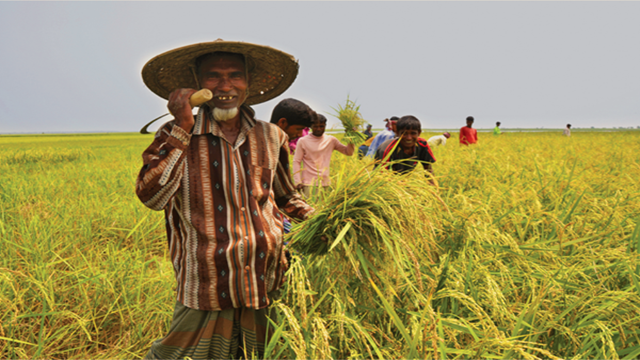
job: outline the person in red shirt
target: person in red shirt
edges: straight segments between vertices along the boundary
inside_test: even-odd
[[[460,141],[460,144],[466,145],[473,144],[477,143],[478,138],[477,135],[477,130],[472,128],[474,119],[471,115],[466,118],[467,125],[461,128],[459,137]]]

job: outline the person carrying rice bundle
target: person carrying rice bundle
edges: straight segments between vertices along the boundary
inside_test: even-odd
[[[421,162],[425,170],[433,174],[432,164],[437,162],[426,140],[419,137],[421,130],[421,123],[416,117],[409,115],[401,118],[397,121],[396,126],[397,131],[400,136],[396,138],[387,140],[379,146],[375,154],[376,163],[374,167],[391,162],[390,168],[397,173],[405,173],[413,170],[416,166],[418,162]]]
[[[293,159],[293,166],[294,180],[296,184],[296,188],[302,191],[305,197],[315,196],[321,193],[332,184],[331,182],[329,170],[331,158],[333,151],[338,151],[348,156],[352,156],[355,149],[355,144],[343,145],[336,137],[325,134],[327,118],[322,114],[318,114],[313,120],[311,128],[312,132],[299,140],[296,152]]]
[[[195,44],[168,51],[155,57],[144,66],[142,73],[144,82],[154,93],[168,100],[168,108],[175,118],[158,129],[152,144],[143,152],[143,164],[136,182],[136,194],[145,205],[153,210],[164,210],[169,249],[177,283],[177,297],[170,329],[164,338],[154,341],[146,357],[150,359],[188,358],[201,359],[263,356],[269,314],[268,310],[284,281],[284,274],[288,267],[283,248],[283,214],[301,220],[307,219],[314,211],[295,190],[289,169],[288,136],[276,125],[256,120],[251,106],[277,97],[289,87],[298,73],[298,62],[290,55],[267,46],[219,40]],[[193,115],[189,100],[198,89],[209,89],[214,96],[199,108],[197,115]]]

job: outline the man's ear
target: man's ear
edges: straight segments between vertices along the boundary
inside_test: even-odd
[[[280,118],[277,123],[278,126],[282,129],[286,129],[288,126],[288,122],[286,118]]]

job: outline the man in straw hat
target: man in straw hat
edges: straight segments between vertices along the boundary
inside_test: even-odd
[[[285,92],[298,73],[298,62],[290,55],[272,48],[248,43],[219,41],[195,44],[168,51],[151,59],[142,70],[144,82],[154,93],[168,100],[168,107],[175,119],[163,125],[157,132],[153,143],[143,152],[143,165],[136,182],[136,194],[146,206],[154,210],[164,210],[169,249],[177,283],[177,299],[169,333],[152,344],[146,358],[226,358],[262,356],[268,319],[268,308],[283,283],[287,265],[282,244],[283,217],[278,210],[295,219],[305,219],[314,211],[295,190],[289,169],[288,137],[278,126],[256,120],[249,105],[264,102]],[[214,95],[194,116],[189,105],[189,97],[201,88],[210,90]]]

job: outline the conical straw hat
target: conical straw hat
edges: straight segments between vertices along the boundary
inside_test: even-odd
[[[244,54],[249,72],[249,79],[248,96],[244,104],[250,105],[262,103],[276,97],[285,91],[294,81],[298,73],[298,62],[293,56],[279,50],[270,47],[250,43],[226,41],[219,39],[213,42],[199,43],[190,45],[171,50],[156,56],[147,62],[142,70],[143,81],[150,90],[164,99],[168,99],[169,94],[174,90],[180,88],[189,88],[198,89],[195,77],[195,61],[199,56],[216,51]]]

